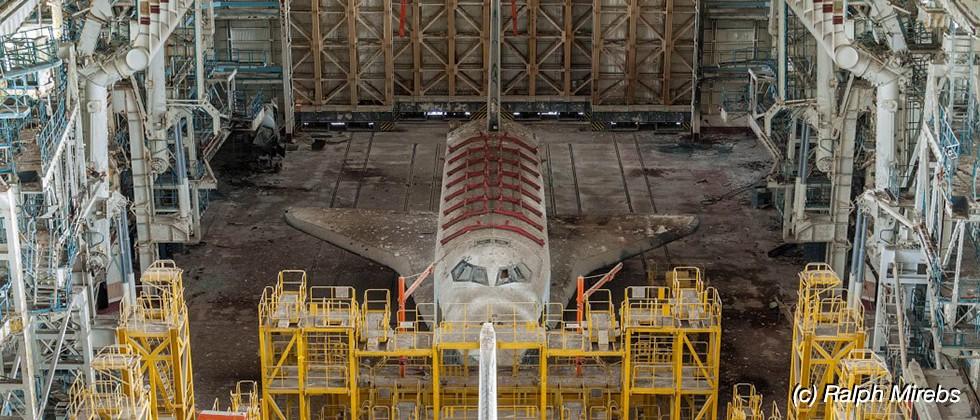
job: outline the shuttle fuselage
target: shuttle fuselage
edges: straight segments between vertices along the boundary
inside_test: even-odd
[[[438,218],[434,269],[435,299],[442,318],[448,321],[484,321],[537,320],[549,296],[551,273],[547,216],[542,174],[537,141],[530,131],[513,122],[504,122],[498,132],[484,132],[485,125],[475,121],[449,133],[447,141]]]

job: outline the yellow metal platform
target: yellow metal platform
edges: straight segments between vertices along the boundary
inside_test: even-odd
[[[588,296],[580,312],[550,303],[539,322],[520,321],[505,310],[494,314],[498,351],[498,417],[510,419],[715,419],[717,414],[721,321],[721,302],[715,289],[706,287],[697,268],[679,268],[667,273],[668,287],[630,287],[618,312],[608,291],[601,290]],[[350,287],[310,287],[305,271],[283,271],[275,286],[266,289],[259,306],[260,346],[262,373],[262,414],[265,419],[309,419],[332,418],[385,419],[477,419],[478,334],[487,314],[473,314],[458,322],[441,322],[431,327],[434,307],[422,304],[395,322],[388,290],[365,290],[359,299]]]

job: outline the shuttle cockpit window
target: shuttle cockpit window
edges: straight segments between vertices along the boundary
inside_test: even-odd
[[[454,281],[457,282],[470,282],[485,285],[489,285],[488,280],[487,273],[485,268],[473,265],[464,260],[459,262],[453,269],[451,273]]]
[[[531,274],[530,269],[523,263],[518,263],[518,264],[500,269],[495,285],[499,286],[514,283],[522,283],[529,282]]]

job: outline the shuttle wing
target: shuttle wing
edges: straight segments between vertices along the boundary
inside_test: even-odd
[[[660,246],[693,233],[698,227],[697,216],[671,216],[647,214],[633,214],[616,216],[551,217],[548,221],[549,245],[551,260],[550,301],[566,303],[575,293],[575,278]],[[284,218],[292,227],[354,253],[389,267],[401,275],[407,276],[422,272],[433,262],[437,230],[437,215],[433,212],[413,212],[361,209],[319,208],[288,208]],[[416,301],[428,302],[432,300],[430,288],[422,287],[417,292]]]
[[[575,278],[580,275],[587,275],[593,271],[666,244],[695,232],[699,222],[697,216],[671,216],[648,214],[631,214],[615,216],[577,216],[573,217],[553,216],[549,219],[548,226],[551,261],[551,279],[550,298],[552,302],[567,303],[574,296],[576,285]]]
[[[433,262],[437,228],[437,218],[435,212],[414,212],[379,210],[336,208],[304,208],[288,208],[285,213],[285,218],[288,224],[299,230],[349,251],[377,262],[393,269],[400,275],[408,276],[422,272]]]

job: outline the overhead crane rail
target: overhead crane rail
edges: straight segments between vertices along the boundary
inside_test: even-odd
[[[528,323],[500,308],[493,314],[498,345],[498,412],[501,417],[519,419],[568,419],[655,418],[669,420],[716,419],[721,325],[721,302],[715,289],[705,286],[700,269],[678,268],[666,274],[670,286],[628,288],[622,306],[616,307],[608,290],[596,290],[584,299],[582,321],[577,320],[578,309],[552,303],[546,306],[541,320]],[[389,290],[365,289],[360,300],[352,287],[312,287],[305,272],[296,270],[281,271],[276,284],[265,289],[259,305],[260,352],[262,379],[262,418],[271,419],[355,418],[360,419],[476,419],[479,333],[487,314],[464,311],[463,321],[431,323],[436,310],[431,304],[393,312]]]

